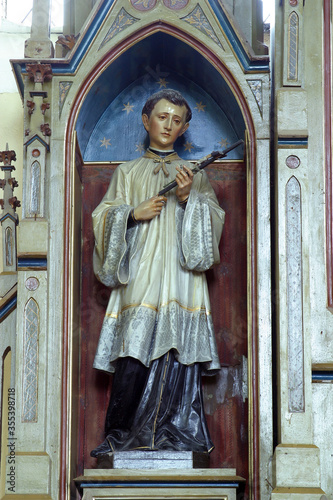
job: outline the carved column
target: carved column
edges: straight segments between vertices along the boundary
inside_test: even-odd
[[[13,194],[14,188],[18,186],[18,184],[15,178],[11,177],[11,172],[16,168],[10,163],[16,160],[16,156],[15,151],[8,150],[8,144],[7,146],[7,150],[0,152],[0,163],[4,164],[1,168],[5,175],[4,179],[0,179],[0,187],[3,191],[3,198],[0,199],[0,206],[2,209],[2,215],[0,218],[2,229],[3,253],[4,262],[3,263],[3,268],[5,272],[16,272],[16,226],[18,222],[18,218],[16,212],[16,208],[20,206],[20,203]]]
[[[26,65],[27,73],[25,81],[25,147],[23,177],[24,181],[22,215],[18,237],[18,291],[17,314],[16,371],[16,417],[15,466],[17,480],[15,494],[23,497],[31,495],[35,498],[51,498],[51,477],[54,452],[49,446],[47,424],[51,417],[48,402],[53,398],[48,389],[48,346],[50,335],[47,328],[48,306],[48,272],[47,268],[49,232],[46,189],[47,189],[46,175],[49,158],[51,130],[49,126],[50,120],[50,106],[49,95],[52,90],[51,82],[52,74],[50,65],[35,63]]]
[[[305,77],[303,61],[304,56],[303,31],[305,9],[303,0],[285,0],[277,11],[276,26],[276,47],[283,47],[283,51],[276,49],[276,122],[277,132],[275,193],[276,201],[276,240],[277,358],[278,416],[278,445],[275,450],[273,464],[273,485],[272,500],[301,498],[305,500],[321,499],[323,492],[320,487],[320,455],[318,447],[314,445],[311,367],[311,298],[309,293],[311,240],[309,228],[314,221],[314,214],[308,201],[314,188],[311,184],[313,175],[310,157],[313,153],[311,149],[311,123],[309,119],[309,108],[315,104],[310,99],[312,89]],[[309,14],[316,20],[316,8]]]
[[[35,58],[42,59],[54,57],[54,52],[53,45],[49,37],[50,29],[50,0],[33,0],[33,6],[32,19],[31,36],[25,43],[25,47],[24,56],[27,58]]]

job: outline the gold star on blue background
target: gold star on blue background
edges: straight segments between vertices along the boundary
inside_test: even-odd
[[[108,146],[111,146],[111,139],[106,139],[104,136],[103,140],[100,140],[101,144],[100,147],[105,147],[107,150]]]
[[[128,113],[133,112],[134,105],[129,103],[129,102],[126,104],[124,104],[124,109],[123,107],[122,111],[126,111],[127,114],[130,114]]]

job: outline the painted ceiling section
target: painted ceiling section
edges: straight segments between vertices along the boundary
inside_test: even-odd
[[[147,145],[147,136],[141,121],[141,110],[148,97],[153,93],[164,88],[179,90],[189,102],[193,115],[188,131],[177,141],[176,150],[183,159],[197,159],[215,150],[223,149],[244,136],[245,126],[242,114],[232,92],[224,79],[214,67],[198,52],[185,43],[166,33],[158,32],[140,41],[125,52],[104,70],[90,90],[82,106],[77,123],[77,136],[84,161],[125,161],[133,159],[142,153]],[[228,154],[229,159],[241,159],[244,155],[241,147]]]

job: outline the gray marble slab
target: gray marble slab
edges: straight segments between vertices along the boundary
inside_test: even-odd
[[[135,450],[133,451],[114,452],[99,458],[98,461],[98,468],[127,469],[182,469],[205,468],[209,467],[209,453],[199,453],[188,451],[163,451],[157,450],[155,451]]]

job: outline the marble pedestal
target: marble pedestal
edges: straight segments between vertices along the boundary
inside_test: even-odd
[[[75,479],[78,488],[83,495],[83,500],[163,500],[167,499],[182,500],[208,499],[213,500],[236,500],[237,492],[244,486],[245,482],[243,478],[236,476],[236,469],[197,469],[145,470],[123,469],[86,469],[83,475]]]
[[[96,459],[98,468],[107,469],[181,469],[205,468],[209,467],[209,453],[200,453],[189,451],[163,451],[159,450],[153,451],[134,450],[132,451],[126,451],[114,452]]]

